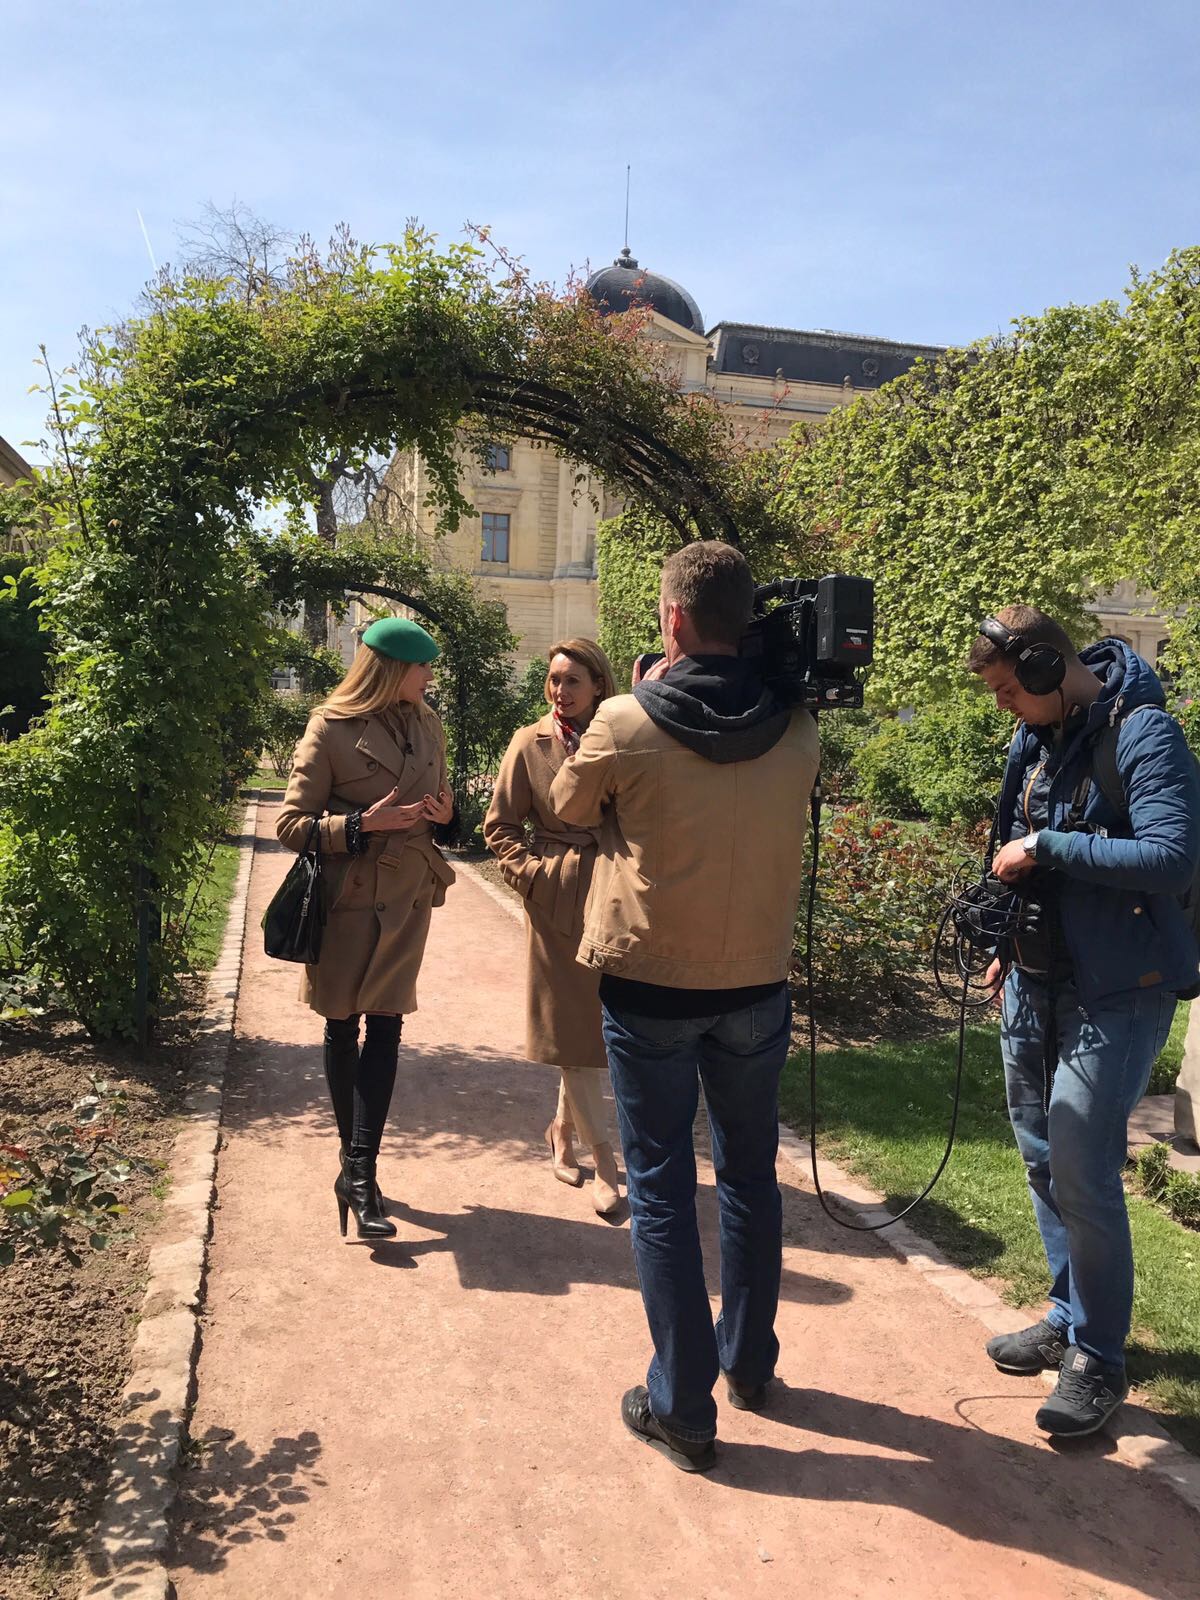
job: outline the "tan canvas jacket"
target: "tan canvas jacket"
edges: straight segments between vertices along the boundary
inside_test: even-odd
[[[579,960],[606,972],[677,988],[731,988],[781,980],[787,976],[797,907],[802,887],[808,800],[818,768],[819,742],[814,718],[797,710],[779,743],[758,759],[721,765],[690,751],[654,723],[631,694],[605,700],[587,730],[577,754],[563,765],[549,792],[554,811],[566,823],[581,827],[601,825],[600,846],[586,909]]]

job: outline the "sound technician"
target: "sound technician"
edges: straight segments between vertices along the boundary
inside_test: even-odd
[[[1150,665],[1121,640],[1109,638],[1077,654],[1062,626],[1034,607],[1010,606],[984,621],[966,664],[1020,723],[1011,744],[999,802],[995,876],[1018,889],[1032,912],[1027,930],[1012,940],[1007,976],[998,960],[989,973],[1001,1001],[1003,1053],[1010,1120],[1022,1155],[1052,1280],[1048,1313],[1029,1329],[991,1339],[986,1349],[1002,1372],[1026,1374],[1059,1368],[1057,1388],[1036,1414],[1038,1427],[1055,1436],[1080,1436],[1101,1428],[1128,1394],[1124,1350],[1133,1312],[1133,1258],[1123,1185],[1128,1121],[1170,1030],[1178,993],[1196,993],[1198,953],[1192,915],[1179,900],[1192,889],[1200,847],[1200,778],[1178,723],[1166,712],[1163,686]]]
[[[776,1176],[779,1077],[789,1045],[790,1003],[786,980],[803,877],[806,810],[819,763],[815,719],[776,700],[755,662],[738,656],[754,604],[754,582],[742,554],[723,542],[691,543],[669,559],[662,573],[659,618],[666,653],[655,680],[600,703],[575,755],[563,764],[550,789],[551,806],[563,823],[602,830],[578,959],[599,970],[604,1033],[626,1160],[634,1253],[654,1350],[645,1385],[628,1390],[621,1405],[626,1427],[685,1471],[702,1471],[714,1465],[717,1413],[712,1390],[724,1370],[731,1405],[760,1410],[779,1350],[774,1330],[781,1273],[781,1201]],[[703,1080],[720,1208],[722,1310],[714,1330],[697,1226],[693,1121]]]

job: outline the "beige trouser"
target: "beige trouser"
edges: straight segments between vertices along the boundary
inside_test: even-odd
[[[573,1129],[584,1144],[593,1149],[599,1144],[612,1144],[612,1139],[603,1092],[609,1075],[604,1069],[562,1067],[556,1119],[564,1130]]]

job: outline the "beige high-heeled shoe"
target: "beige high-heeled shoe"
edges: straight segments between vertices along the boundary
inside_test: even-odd
[[[623,1197],[618,1186],[602,1177],[600,1170],[600,1158],[595,1147],[592,1152],[595,1169],[592,1198],[595,1211],[598,1215],[606,1217],[616,1214],[623,1206]],[[615,1171],[615,1159],[611,1146],[607,1146],[608,1156]]]
[[[570,1160],[562,1159],[555,1141],[556,1123],[553,1119],[544,1133],[550,1152],[553,1173],[557,1180],[571,1187],[580,1187],[583,1181],[583,1173],[574,1158],[573,1151]]]

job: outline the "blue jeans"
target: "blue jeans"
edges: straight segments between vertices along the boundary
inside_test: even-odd
[[[1045,984],[1016,970],[1006,984],[1002,1005],[1002,1044],[1009,1115],[1024,1163],[1052,1280],[1048,1319],[1088,1354],[1117,1369],[1124,1366],[1124,1347],[1131,1323],[1134,1282],[1133,1259],[1122,1173],[1126,1158],[1128,1117],[1145,1091],[1152,1066],[1167,1039],[1176,1006],[1176,996],[1159,989],[1122,994],[1085,1009],[1073,984],[1060,985],[1056,997],[1057,1058],[1048,1110],[1045,1103],[1044,1047],[1050,995]]]
[[[620,1125],[632,1219],[631,1234],[640,1285],[655,1353],[646,1376],[652,1413],[675,1433],[694,1442],[715,1437],[717,1412],[712,1393],[721,1369],[745,1385],[756,1386],[772,1378],[779,1348],[774,1329],[781,1275],[782,1207],[775,1171],[778,1137],[778,1084],[790,1040],[790,998],[786,989],[766,1001],[732,1013],[682,1020],[648,1018],[604,1007],[603,1028]],[[693,1133],[700,1080],[705,1091],[720,1212],[721,1314],[713,1327],[696,1215],[696,1168]]]

